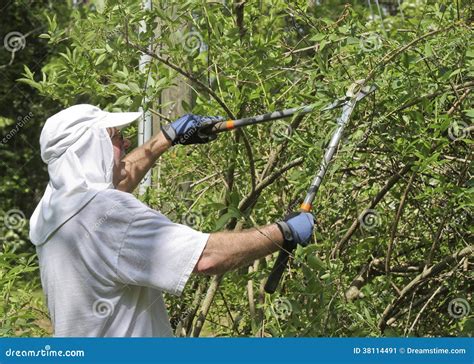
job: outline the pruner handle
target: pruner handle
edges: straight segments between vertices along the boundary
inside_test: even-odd
[[[277,258],[270,274],[268,278],[264,288],[266,292],[271,294],[275,292],[278,286],[281,279],[283,273],[286,268],[289,259],[290,253],[294,250],[295,246],[285,240]]]
[[[208,119],[204,121],[200,124],[199,129],[207,129],[219,123],[222,123],[224,120],[221,118],[216,118],[213,120],[212,118],[208,118]]]
[[[289,256],[296,247],[296,245],[292,243],[285,240],[284,242],[270,274],[268,278],[264,288],[266,292],[271,294],[275,292],[278,286],[284,271],[285,271],[287,264],[289,260]],[[300,212],[309,212],[311,209],[311,203],[303,203],[300,208]]]
[[[216,134],[213,129],[214,129],[216,125],[222,123],[222,120],[205,120],[207,121],[203,121],[199,127],[198,131],[198,135],[203,136],[207,136],[211,135]]]

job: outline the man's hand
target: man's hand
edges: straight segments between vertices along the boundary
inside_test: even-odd
[[[286,216],[284,220],[276,223],[281,231],[285,240],[291,244],[295,248],[299,244],[303,246],[307,245],[312,235],[315,220],[313,214],[306,212],[302,212],[298,213],[292,213]]]
[[[208,134],[200,133],[199,130],[200,126],[205,122],[212,121],[222,121],[223,117],[217,117],[201,116],[190,114],[186,114],[175,121],[162,127],[161,129],[164,135],[173,145],[180,144],[184,145],[195,144],[200,144],[207,143],[217,138],[217,134]]]

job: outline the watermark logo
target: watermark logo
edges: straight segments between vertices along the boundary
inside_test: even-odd
[[[121,206],[117,203],[115,203],[98,219],[97,219],[92,228],[92,231],[96,231],[105,223],[106,223],[112,213],[120,207]]]
[[[382,44],[382,40],[381,36],[376,33],[369,33],[365,34],[362,34],[360,38],[359,39],[359,44],[361,49],[365,52],[372,52],[377,50],[381,48]]]
[[[5,213],[3,220],[4,224],[8,229],[15,230],[19,230],[23,228],[26,222],[26,219],[24,214],[21,210],[17,209],[11,209]]]
[[[452,123],[451,123],[448,129],[448,134],[449,138],[453,141],[460,139],[468,138],[470,133],[469,130],[470,129],[468,124],[464,122],[454,122]]]
[[[33,114],[34,113],[30,112],[25,116],[18,116],[17,119],[17,123],[16,123],[14,128],[9,131],[3,138],[1,142],[6,145],[28,122],[32,120]]]
[[[193,228],[197,228],[201,224],[203,220],[202,216],[196,213],[190,212],[183,215],[181,220],[182,224],[186,225]]]
[[[361,225],[362,228],[366,230],[370,230],[380,225],[381,221],[380,217],[377,211],[373,209],[367,209],[363,211],[363,212],[359,217],[359,221]]]
[[[105,299],[98,299],[93,303],[92,310],[95,317],[102,318],[108,317],[112,315],[114,311],[114,307],[113,303],[109,300]]]
[[[4,46],[6,50],[12,53],[16,52],[25,48],[26,44],[26,40],[25,36],[21,33],[16,31],[14,31],[7,34],[4,39]]]
[[[113,29],[115,30],[108,31],[106,34],[106,39],[109,40],[113,40],[121,35],[121,31],[118,29]]]
[[[50,345],[45,345],[43,349],[30,349],[16,350],[12,348],[8,348],[5,352],[5,356],[8,357],[42,357],[84,357],[85,355],[84,350],[53,350]]]
[[[272,306],[273,314],[279,319],[285,320],[287,319],[291,316],[293,309],[290,301],[287,299],[283,297],[278,297],[273,303],[273,308]]]
[[[191,31],[187,33],[180,36],[180,40],[183,45],[183,47],[187,52],[192,53],[193,53],[200,50],[204,42],[202,36],[199,32],[195,31]]]
[[[470,311],[470,305],[468,301],[466,299],[462,298],[455,298],[450,301],[448,305],[448,314],[452,317],[456,319],[459,319],[469,315]]]

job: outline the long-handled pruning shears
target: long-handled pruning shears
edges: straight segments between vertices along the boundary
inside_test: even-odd
[[[342,114],[337,120],[337,127],[329,143],[324,155],[319,171],[313,179],[303,202],[300,207],[300,211],[305,212],[310,211],[317,192],[324,177],[342,136],[342,132],[350,117],[356,105],[356,103],[375,90],[375,86],[367,86],[363,87],[359,83],[355,83],[349,89],[344,98],[338,100],[322,110],[327,110],[342,106]],[[267,293],[274,293],[278,285],[282,275],[285,269],[291,253],[291,245],[284,243],[266,283],[264,288]]]
[[[375,90],[376,86],[364,86],[364,80],[360,80],[351,85],[343,98],[338,99],[320,111],[325,111],[337,108],[342,106],[342,114],[337,120],[337,127],[328,145],[318,172],[312,181],[305,198],[299,210],[303,212],[309,212],[319,187],[341,139],[343,130],[349,119],[356,105],[356,103]],[[203,123],[200,128],[200,132],[207,134],[215,134],[241,127],[275,120],[292,116],[296,114],[306,114],[312,112],[317,106],[317,104],[304,105],[306,106],[297,107],[251,117],[234,120],[220,121],[211,121]],[[274,293],[285,269],[292,249],[290,244],[285,242],[282,247],[265,286],[266,293]]]
[[[201,123],[200,131],[207,134],[215,134],[231,130],[242,127],[280,119],[292,116],[296,114],[306,114],[312,112],[316,108],[317,104],[307,105],[283,110],[245,118],[233,120],[219,121],[212,121]]]
[[[312,112],[320,105],[317,103],[296,107],[250,117],[232,120],[221,121],[211,120],[202,123],[198,131],[205,134],[216,134],[242,127],[276,120],[293,116],[299,114],[307,114]],[[348,102],[352,97],[347,95],[353,93],[354,89],[361,85],[359,81],[351,85],[345,97],[339,99],[320,110],[325,111],[340,107],[348,103]],[[372,88],[369,93],[371,92],[376,88]]]

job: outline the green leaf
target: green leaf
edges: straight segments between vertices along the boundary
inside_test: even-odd
[[[424,54],[426,57],[430,57],[434,54],[433,53],[432,49],[429,43],[426,43],[425,46]]]
[[[238,218],[240,214],[236,214],[235,211],[228,211],[228,212],[224,214],[216,221],[214,231],[218,231],[222,229],[232,218]]]
[[[106,58],[108,55],[104,53],[105,54],[102,54],[96,59],[95,64],[97,66],[101,64]]]
[[[140,94],[141,92],[141,90],[138,84],[134,82],[129,82],[128,84],[131,91],[136,94]]]
[[[469,118],[474,119],[474,109],[467,109],[469,110],[464,110],[464,112]]]
[[[26,78],[20,78],[16,80],[19,82],[21,82],[27,84],[36,89],[40,90],[42,89],[42,85],[40,83],[36,82],[33,80]]]
[[[130,87],[128,85],[121,83],[116,83],[112,84],[115,85],[119,90],[124,91],[130,91]]]

